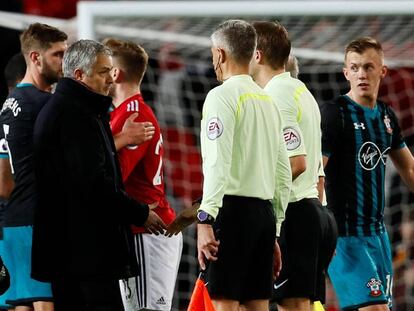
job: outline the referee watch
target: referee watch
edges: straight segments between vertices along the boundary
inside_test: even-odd
[[[197,214],[198,224],[205,224],[212,225],[214,223],[215,219],[210,215],[206,212],[202,210],[199,210]]]

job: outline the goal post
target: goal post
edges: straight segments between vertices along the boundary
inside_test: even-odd
[[[78,3],[77,38],[94,39],[100,41],[106,37],[113,37],[134,41],[143,46],[149,54],[150,62],[141,89],[146,102],[153,107],[160,122],[165,140],[165,170],[167,190],[173,205],[179,210],[201,192],[202,177],[199,144],[199,130],[202,105],[207,92],[217,84],[211,64],[210,35],[218,24],[227,19],[233,18],[249,20],[279,20],[288,30],[292,43],[292,52],[299,60],[300,79],[305,82],[320,104],[348,91],[348,84],[342,73],[345,45],[358,36],[373,36],[383,44],[386,64],[391,68],[389,74],[382,82],[380,97],[392,106],[397,113],[405,136],[409,138],[409,144],[414,144],[414,62],[414,1],[378,1],[372,0],[328,1],[296,0],[292,1],[107,1]],[[414,198],[390,168],[389,173],[389,198],[387,202],[386,219],[393,247],[394,261],[397,267],[394,283],[394,305],[400,308],[414,309],[414,284],[404,282],[414,271],[414,244],[407,236],[407,225],[414,223],[414,214],[409,211],[414,205]],[[184,231],[184,247],[177,284],[173,310],[185,310],[198,270],[196,255],[195,228]],[[328,309],[335,310],[335,302],[328,296]]]

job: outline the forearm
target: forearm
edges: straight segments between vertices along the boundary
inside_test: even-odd
[[[118,151],[124,147],[128,145],[128,137],[122,132],[119,133],[113,136],[114,141],[115,145],[116,151]]]
[[[322,204],[324,200],[324,188],[325,178],[323,176],[319,176],[317,186],[319,200]]]

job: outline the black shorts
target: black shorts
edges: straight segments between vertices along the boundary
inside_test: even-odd
[[[124,309],[120,292],[119,280],[105,280],[87,281],[73,280],[69,278],[64,278],[52,281],[52,288],[54,299],[55,311],[124,311]]]
[[[297,202],[290,203],[286,211],[285,220],[282,225],[281,234],[279,242],[282,254],[282,270],[274,285],[273,295],[272,299],[279,302],[285,298],[308,298],[312,301],[321,301],[323,304],[325,300],[325,278],[327,269],[334,252],[338,233],[336,223],[334,217],[328,209],[321,206],[319,200],[315,199],[304,199]]]
[[[272,291],[273,254],[275,239],[275,218],[270,201],[247,197],[229,196],[224,196],[223,205],[215,222],[214,227],[220,241],[217,261],[211,262],[206,274],[207,286],[211,297],[215,299],[228,299],[242,302],[259,299],[270,299]]]

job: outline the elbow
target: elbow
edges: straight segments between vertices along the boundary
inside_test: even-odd
[[[306,162],[304,161],[298,164],[293,167],[292,168],[292,180],[294,180],[302,174],[302,173],[306,171]]]
[[[5,200],[9,199],[11,194],[13,190],[13,186],[11,184],[10,186],[6,186],[0,187],[0,198],[4,200]]]

